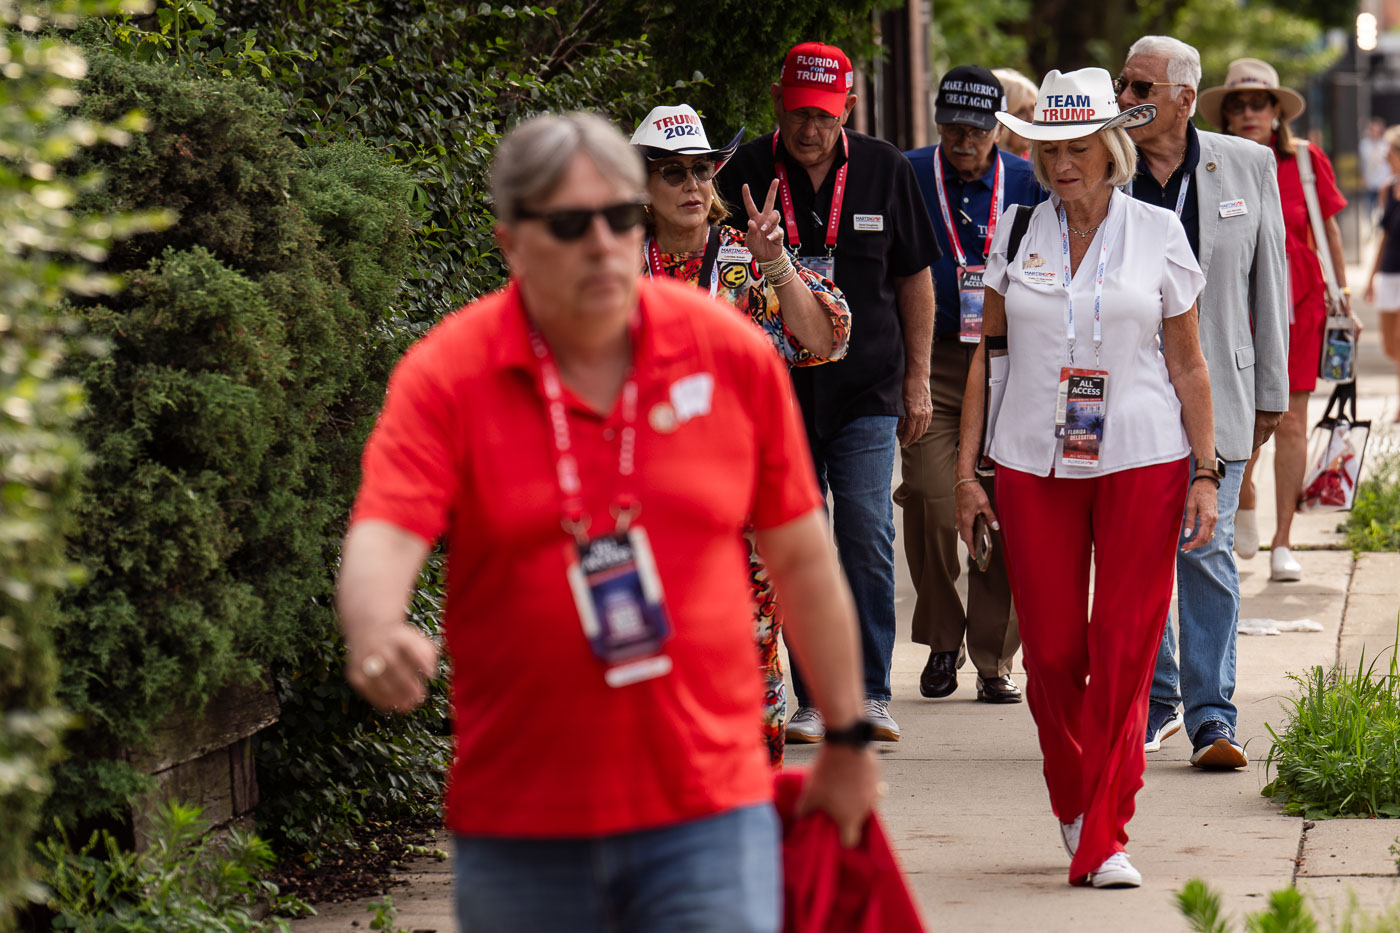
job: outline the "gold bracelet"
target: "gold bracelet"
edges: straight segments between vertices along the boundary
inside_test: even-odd
[[[970,477],[959,480],[953,485],[953,491],[956,492],[958,488],[965,484],[978,482],[978,479],[976,476]]]

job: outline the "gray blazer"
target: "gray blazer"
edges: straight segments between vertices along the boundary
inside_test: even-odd
[[[1217,450],[1225,460],[1246,460],[1252,453],[1255,411],[1279,412],[1288,410],[1289,279],[1276,162],[1273,151],[1250,140],[1199,130],[1200,159],[1193,178],[1199,209],[1199,262],[1207,282],[1199,298],[1199,332],[1204,356],[1209,367]],[[1221,218],[1223,203],[1243,199],[1246,213]]]

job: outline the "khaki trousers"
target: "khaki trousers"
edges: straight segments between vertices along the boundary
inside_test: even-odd
[[[968,655],[982,678],[1009,674],[1020,640],[1008,582],[1000,532],[993,531],[993,556],[987,572],[979,572],[969,559],[968,603],[965,609],[955,587],[960,572],[953,489],[963,396],[970,363],[977,348],[954,338],[936,341],[932,354],[930,383],[933,413],[929,429],[916,443],[902,449],[902,481],[893,499],[903,509],[904,550],[917,596],[913,616],[912,639],[936,652],[958,651],[965,639]],[[991,477],[981,482],[996,509]]]

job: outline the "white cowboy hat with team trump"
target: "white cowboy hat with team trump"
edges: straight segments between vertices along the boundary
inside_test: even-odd
[[[1230,93],[1263,90],[1272,95],[1279,103],[1281,120],[1288,122],[1304,111],[1306,103],[1302,95],[1293,89],[1281,86],[1277,72],[1273,66],[1261,60],[1252,58],[1241,58],[1230,62],[1224,84],[1201,91],[1198,98],[1198,107],[1203,117],[1216,127],[1224,128],[1222,112],[1224,100]]]
[[[1156,116],[1156,105],[1144,104],[1120,111],[1110,74],[1103,68],[1084,68],[1066,73],[1053,69],[1045,75],[1038,94],[1032,121],[1023,120],[1006,111],[997,111],[996,118],[1001,124],[1020,136],[1033,141],[1053,141],[1080,138],[1117,126],[1129,129],[1150,123]]]
[[[700,119],[694,109],[686,104],[672,106],[656,106],[639,124],[630,140],[632,145],[640,147],[649,161],[683,155],[694,155],[707,157],[716,163],[716,172],[732,156],[742,140],[744,132],[743,127],[726,146],[717,149],[711,147]]]

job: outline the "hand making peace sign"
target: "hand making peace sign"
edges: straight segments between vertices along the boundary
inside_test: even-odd
[[[747,246],[756,261],[769,262],[779,258],[784,250],[784,232],[781,225],[779,212],[774,208],[779,182],[775,178],[770,185],[762,212],[758,210],[750,194],[749,186],[745,184],[742,189],[744,204],[748,217]]]

